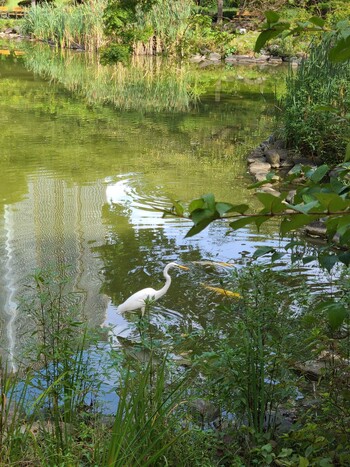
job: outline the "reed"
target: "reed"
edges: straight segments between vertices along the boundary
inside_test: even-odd
[[[55,6],[51,4],[43,4],[30,8],[24,18],[21,27],[22,33],[37,39],[51,43],[58,47],[65,48],[78,48],[90,51],[96,51],[104,44],[102,15],[106,4],[106,0],[98,0],[76,5],[62,5]]]
[[[179,0],[175,2],[167,0],[161,0],[156,2],[149,11],[145,12],[138,10],[136,16],[138,28],[145,31],[150,24],[155,33],[155,35],[161,42],[168,53],[175,52],[186,32],[190,32],[189,25],[191,16],[193,12],[193,2],[190,0]]]

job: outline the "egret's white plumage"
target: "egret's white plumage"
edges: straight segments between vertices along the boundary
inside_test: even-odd
[[[168,290],[170,286],[171,282],[171,278],[168,273],[169,269],[174,267],[178,267],[182,269],[188,270],[188,268],[184,266],[178,264],[174,262],[170,262],[164,269],[163,274],[166,280],[165,285],[161,289],[157,290],[149,287],[141,290],[137,292],[131,296],[124,302],[118,306],[117,311],[120,313],[124,313],[128,311],[132,311],[140,308],[143,316],[145,310],[147,300],[157,300],[163,296]]]

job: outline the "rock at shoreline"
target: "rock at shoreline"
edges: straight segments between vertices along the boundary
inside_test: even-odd
[[[266,159],[267,162],[270,163],[272,168],[279,168],[281,160],[280,155],[278,151],[274,149],[268,149],[270,150],[265,150],[264,152]]]
[[[254,175],[259,173],[259,174],[263,173],[267,174],[270,171],[271,167],[270,163],[266,162],[254,161],[249,167],[250,172]]]

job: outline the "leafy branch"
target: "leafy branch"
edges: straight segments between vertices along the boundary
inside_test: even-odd
[[[186,205],[179,201],[174,201],[171,210],[163,210],[163,216],[174,216],[188,219],[192,221],[193,225],[187,233],[186,238],[196,235],[212,223],[218,220],[230,220],[229,227],[234,230],[253,225],[258,229],[267,221],[277,218],[281,219],[279,230],[282,236],[305,227],[313,221],[321,219],[324,223],[330,247],[336,244],[342,249],[339,253],[331,253],[336,256],[336,260],[348,265],[350,264],[350,163],[347,162],[332,168],[325,164],[317,168],[306,166],[296,166],[281,185],[289,191],[283,191],[277,196],[270,193],[260,192],[254,194],[262,206],[258,212],[248,212],[250,208],[247,204],[234,205],[226,202],[216,201],[213,194],[206,194]],[[273,181],[273,177],[268,177],[266,181],[251,185],[250,189]],[[292,201],[290,190],[293,186],[295,190]],[[294,185],[298,181],[302,180],[302,184]]]
[[[311,17],[307,22],[299,22],[294,27],[288,22],[283,20],[277,12],[273,11],[265,11],[266,22],[262,26],[262,31],[258,37],[255,46],[255,52],[260,52],[266,43],[270,40],[277,37],[285,37],[302,33],[314,33],[329,34],[333,40],[333,45],[329,52],[329,59],[334,62],[341,62],[350,59],[350,22],[346,20],[339,21],[333,29],[326,26],[325,20],[316,16]]]

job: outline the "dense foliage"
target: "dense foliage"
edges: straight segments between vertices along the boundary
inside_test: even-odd
[[[322,162],[336,163],[343,161],[347,139],[350,137],[350,123],[347,117],[350,110],[350,68],[348,63],[335,63],[330,61],[328,53],[333,43],[329,38],[321,43],[312,47],[308,59],[303,61],[296,71],[291,72],[287,81],[287,92],[283,102],[284,113],[283,118],[285,137],[288,146],[296,149],[305,156],[315,157]]]

